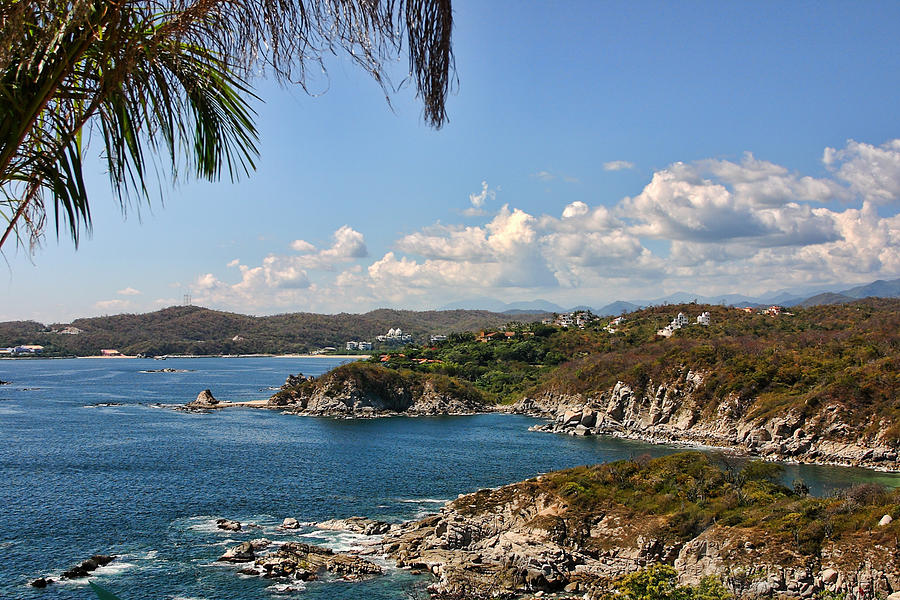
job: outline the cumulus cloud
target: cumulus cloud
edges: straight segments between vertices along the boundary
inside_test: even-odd
[[[336,231],[330,245],[321,249],[302,239],[290,244],[296,255],[269,255],[257,267],[238,264],[242,280],[227,284],[210,274],[199,276],[194,286],[195,298],[215,298],[242,306],[281,306],[293,309],[345,310],[390,305],[435,307],[457,297],[490,296],[506,299],[570,298],[572,304],[655,297],[680,289],[711,295],[732,292],[755,293],[792,286],[889,278],[900,276],[900,215],[888,213],[898,196],[900,140],[876,146],[849,141],[844,149],[826,149],[825,161],[831,176],[815,178],[745,153],[738,161],[714,159],[674,163],[655,172],[636,196],[603,201],[563,200],[543,215],[508,204],[488,214],[485,208],[494,195],[486,181],[469,199],[471,212],[483,216],[476,224],[431,224],[399,237],[390,249],[371,261],[360,261],[368,255],[363,234],[347,226]]]
[[[117,295],[130,296],[140,295],[141,293],[140,291],[132,287],[127,287],[117,291]]]
[[[841,179],[847,182],[852,190],[868,201],[880,204],[894,204],[900,200],[900,139],[894,139],[879,146],[848,140],[846,147],[842,149],[826,148],[823,155],[823,163]]]
[[[762,246],[804,245],[833,241],[838,234],[831,211],[811,207],[809,203],[844,197],[846,192],[834,183],[792,174],[782,167],[756,159],[748,153],[740,164],[727,161],[702,161],[692,164],[676,163],[653,174],[651,181],[637,197],[623,199],[618,213],[632,223],[631,229],[636,235],[668,240],[717,243],[729,240],[748,242]]]
[[[635,169],[635,164],[631,162],[623,160],[616,160],[603,163],[603,169],[606,171],[617,171]]]
[[[315,251],[315,246],[307,241],[300,239],[294,241],[289,245],[292,249],[298,252],[306,254],[307,253],[311,253]]]

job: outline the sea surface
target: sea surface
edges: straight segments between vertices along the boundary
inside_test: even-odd
[[[227,547],[254,538],[309,541],[341,550],[359,545],[362,536],[304,528],[291,534],[275,529],[286,516],[305,522],[360,515],[396,522],[423,516],[459,494],[521,480],[551,470],[649,454],[660,455],[681,449],[603,437],[581,438],[526,431],[536,419],[496,414],[462,417],[396,418],[355,421],[298,417],[268,410],[236,408],[205,414],[184,413],[170,407],[191,400],[208,387],[219,400],[266,399],[290,374],[319,375],[343,360],[270,358],[0,360],[0,395],[0,599],[95,599],[85,580],[58,583],[40,591],[27,585],[37,576],[56,576],[95,553],[116,554],[119,559],[95,572],[94,581],[127,600],[407,599],[427,581],[384,563],[386,576],[354,583],[325,578],[291,592],[278,582],[240,576],[236,567],[215,562]],[[785,481],[802,478],[816,495],[866,480],[900,486],[900,476],[836,467],[786,465]],[[222,532],[215,527],[217,517],[258,525],[244,533]],[[179,373],[141,372],[164,368],[184,369]]]

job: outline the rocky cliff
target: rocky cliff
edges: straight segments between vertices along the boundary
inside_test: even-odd
[[[797,496],[771,482],[728,476],[699,454],[688,452],[641,464],[625,462],[554,473],[527,481],[463,496],[443,507],[439,514],[406,524],[384,536],[383,551],[401,566],[427,570],[437,578],[428,591],[442,598],[510,597],[528,592],[565,591],[590,599],[602,597],[616,578],[654,563],[673,564],[683,584],[697,584],[703,576],[717,576],[729,590],[739,596],[782,596],[811,599],[827,591],[849,600],[890,596],[900,591],[899,526],[880,516],[883,511],[900,512],[900,493],[823,500]]]
[[[351,363],[335,369],[316,379],[300,380],[291,376],[281,390],[270,398],[268,406],[304,415],[350,417],[374,417],[400,414],[415,415],[447,415],[471,414],[489,409],[481,393],[472,386],[443,376],[391,370],[363,363]]]
[[[507,409],[513,412],[549,419],[550,423],[534,429],[577,435],[605,434],[644,440],[655,443],[684,442],[734,448],[774,460],[789,460],[859,466],[889,470],[900,470],[897,446],[887,433],[895,424],[889,420],[851,424],[846,410],[832,402],[816,408],[791,409],[785,412],[759,413],[760,399],[744,400],[734,393],[717,403],[711,403],[702,393],[702,386],[707,373],[684,368],[671,380],[656,385],[652,380],[642,389],[635,389],[621,382],[597,396],[570,395],[548,392],[538,397],[524,399]]]

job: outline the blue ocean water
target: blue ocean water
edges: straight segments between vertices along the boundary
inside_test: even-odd
[[[207,387],[221,400],[266,399],[289,373],[320,374],[341,362],[336,359],[253,358],[206,358],[157,360],[0,360],[0,379],[13,382],[0,390],[0,599],[94,599],[85,581],[65,582],[40,591],[26,585],[32,578],[57,574],[95,553],[111,553],[121,557],[97,572],[93,580],[128,600],[220,600],[292,597],[307,599],[399,599],[424,581],[404,571],[388,567],[387,576],[354,583],[326,579],[308,583],[300,592],[287,592],[276,582],[239,576],[236,568],[214,562],[228,546],[250,539],[302,540],[344,550],[361,541],[358,536],[305,529],[290,534],[275,529],[286,516],[309,522],[358,514],[396,522],[427,514],[458,494],[516,481],[550,470],[635,456],[647,452],[656,456],[679,449],[608,438],[577,438],[526,431],[535,419],[503,415],[385,419],[354,421],[298,417],[260,409],[230,409],[207,414],[182,413],[161,405],[186,403]],[[900,477],[855,469],[787,465],[786,480],[802,477],[816,494],[864,480],[900,486]],[[258,525],[242,534],[217,530],[213,521],[224,517]],[[141,373],[160,368],[187,369],[182,373]],[[96,403],[120,403],[116,406],[98,407]]]

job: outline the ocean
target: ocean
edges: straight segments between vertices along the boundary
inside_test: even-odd
[[[219,400],[265,399],[291,374],[319,375],[344,361],[338,359],[244,358],[0,360],[0,394],[0,599],[95,600],[85,580],[59,582],[39,591],[27,583],[40,576],[54,577],[96,553],[118,555],[113,563],[96,571],[92,580],[127,600],[235,600],[286,598],[344,600],[393,600],[414,597],[428,580],[382,562],[386,575],[361,582],[346,582],[325,577],[291,592],[280,582],[238,575],[239,567],[215,562],[227,547],[255,538],[304,541],[342,550],[357,546],[365,538],[342,532],[321,532],[307,526],[291,533],[276,528],[286,516],[307,522],[358,515],[398,522],[426,515],[457,495],[524,479],[552,470],[649,454],[660,455],[681,449],[607,437],[581,438],[526,431],[536,420],[528,417],[492,414],[474,416],[348,420],[298,417],[268,410],[235,408],[202,415],[172,410],[208,387]],[[838,467],[786,465],[785,481],[802,478],[816,495],[865,480],[900,486],[900,476]],[[219,517],[256,525],[245,533],[221,531],[214,524]],[[142,372],[167,368],[185,372]]]

